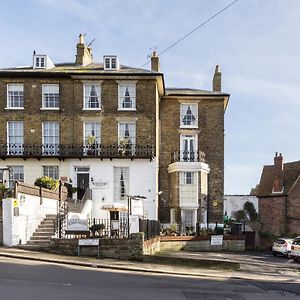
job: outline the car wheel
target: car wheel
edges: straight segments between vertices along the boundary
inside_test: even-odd
[[[298,259],[299,258],[295,257],[293,258],[296,263],[298,260]]]
[[[272,251],[274,252],[272,252],[273,256],[277,256],[276,252]]]
[[[292,255],[291,257],[291,252],[288,252],[287,254],[287,258],[290,259],[291,259]]]

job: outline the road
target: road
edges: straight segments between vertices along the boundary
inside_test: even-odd
[[[151,300],[189,300],[200,299],[223,300],[270,299],[274,300],[281,299],[300,299],[300,292],[299,283],[291,281],[283,283],[263,281],[259,279],[251,280],[199,277],[195,278],[184,276],[186,277],[159,275],[152,275],[132,272],[108,271],[90,268],[60,265],[9,258],[1,258],[0,265],[0,299],[28,300],[43,299],[70,299],[74,300],[81,299],[113,299],[138,300],[136,299]]]

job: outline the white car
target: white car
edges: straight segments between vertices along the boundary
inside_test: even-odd
[[[291,258],[291,248],[293,240],[294,239],[288,238],[278,238],[273,244],[272,250],[272,254],[275,256],[280,255],[286,256],[287,258]]]
[[[294,240],[291,247],[291,254],[292,258],[296,261],[300,261],[300,236],[297,236]]]

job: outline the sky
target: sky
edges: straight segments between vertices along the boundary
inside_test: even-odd
[[[196,88],[210,90],[215,65],[219,64],[222,72],[222,91],[231,94],[229,105],[225,115],[225,194],[247,194],[259,182],[262,166],[272,164],[275,152],[283,153],[284,162],[300,161],[300,124],[299,120],[300,104],[300,41],[299,37],[300,19],[300,0],[239,0],[228,9],[175,46],[160,56],[161,70],[164,74],[166,87]],[[117,54],[122,64],[139,68],[148,61],[149,54],[156,49],[158,54],[201,24],[234,0],[76,0],[1,0],[0,5],[0,25],[1,31],[0,68],[31,65],[33,50],[41,54],[47,54],[54,63],[69,62],[75,61],[75,52],[79,33],[86,34],[85,39],[87,43],[95,39],[92,45],[95,61],[101,62],[104,54]]]

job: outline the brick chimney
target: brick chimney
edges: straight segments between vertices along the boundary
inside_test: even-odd
[[[85,46],[84,41],[84,37],[81,33],[79,36],[79,42],[77,45],[76,64],[84,66],[89,64],[93,62],[93,60],[92,49]]]
[[[283,157],[281,153],[278,155],[277,151],[275,154],[274,161],[274,166],[273,171],[274,169],[273,186],[273,193],[278,193],[283,191]]]
[[[157,53],[156,51],[153,51],[151,55],[151,70],[153,71],[160,72],[159,56],[158,58]]]
[[[215,71],[214,73],[212,85],[213,91],[221,92],[221,73],[219,65],[216,65]]]

